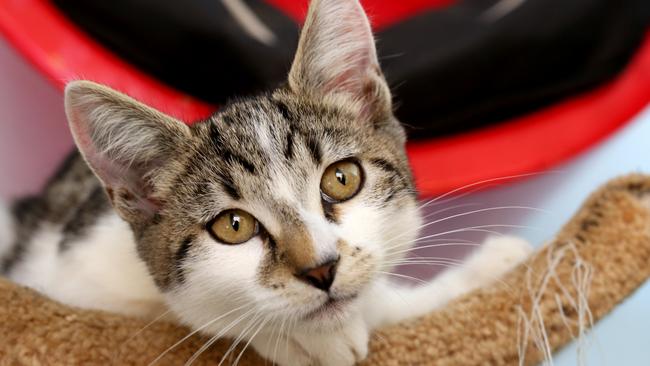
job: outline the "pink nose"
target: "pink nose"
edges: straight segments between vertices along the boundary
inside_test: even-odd
[[[329,290],[335,278],[338,259],[335,259],[313,268],[304,269],[296,275],[299,279],[317,288],[326,292]]]

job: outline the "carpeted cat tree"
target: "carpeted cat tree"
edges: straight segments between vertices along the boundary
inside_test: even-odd
[[[372,337],[370,355],[363,365],[517,365],[522,358],[525,364],[535,364],[574,338],[580,338],[592,323],[603,317],[650,277],[650,176],[632,175],[611,182],[593,194],[553,240],[527,261],[490,287],[478,290],[421,319],[380,330]],[[54,302],[5,280],[0,280],[0,365],[147,365],[165,350],[189,333],[188,329],[163,322],[157,322],[142,330],[147,325],[146,321],[101,312],[75,309]],[[160,365],[182,365],[206,340],[196,335],[181,343],[155,364]],[[217,365],[230,344],[225,339],[204,352],[194,365]],[[247,350],[239,364],[245,366],[266,364],[253,351]]]

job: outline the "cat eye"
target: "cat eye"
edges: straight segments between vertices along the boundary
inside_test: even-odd
[[[223,243],[232,245],[244,243],[259,233],[259,222],[251,215],[244,211],[236,209],[232,209],[223,212],[208,224],[208,229],[215,238]]]
[[[342,160],[331,165],[326,169],[321,179],[320,188],[325,200],[332,202],[342,202],[350,199],[358,193],[361,187],[362,179],[362,170],[360,166],[356,161],[350,160]]]

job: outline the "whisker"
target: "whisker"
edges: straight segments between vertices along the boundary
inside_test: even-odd
[[[229,357],[239,343],[245,338],[249,331],[253,329],[257,324],[258,319],[261,317],[261,313],[257,312],[253,317],[240,333],[234,340],[229,347],[222,357],[221,360],[217,366],[221,366],[225,360]]]
[[[219,339],[228,331],[233,328],[247,317],[255,309],[250,309],[232,322],[228,324],[228,326],[224,328],[217,334],[209,339],[200,349],[195,352],[192,356],[185,364],[185,366],[189,366],[206,350]]]
[[[421,208],[423,208],[431,204],[436,202],[443,198],[447,197],[465,189],[487,183],[504,181],[511,180],[528,177],[560,172],[558,171],[545,171],[543,172],[537,172],[514,175],[505,176],[483,180],[469,184],[463,186],[450,191],[435,198],[424,204]]]
[[[484,225],[480,227],[467,227],[429,235],[416,239],[410,244],[415,246],[412,246],[407,249],[412,249],[416,247],[415,244],[422,243],[428,243],[430,239],[454,233],[473,232],[485,233],[494,235],[499,236],[503,236],[504,234],[497,231],[484,229],[484,227],[489,225]],[[401,245],[393,245],[386,248],[387,251],[391,250],[397,247],[401,247]],[[496,227],[500,227],[502,225],[496,225]]]
[[[135,333],[126,340],[119,345],[117,350],[114,354],[111,364],[115,364],[116,358],[119,358],[123,346],[130,342],[134,339],[144,331],[157,322],[172,311],[169,309],[164,312],[156,317]]]
[[[467,239],[457,238],[435,238],[437,239],[433,239],[426,241],[419,241],[422,243],[426,243],[447,242],[451,242],[449,241],[458,242],[463,242],[472,243],[474,242]],[[395,248],[402,247],[403,245],[402,245],[397,244],[386,247],[385,250],[389,251]],[[387,240],[386,244],[390,244],[392,240]]]
[[[463,203],[465,204],[460,204],[448,207],[443,208],[435,211],[431,213],[428,213],[422,217],[422,218],[426,220],[427,219],[438,214],[456,209],[465,207],[476,206],[480,204],[476,203]]]
[[[407,275],[394,273],[385,271],[378,270],[374,272],[383,274],[411,280],[422,283],[422,284],[426,284],[427,282],[423,280],[410,276]]]
[[[473,242],[453,242],[449,243],[444,243],[425,245],[421,246],[417,246],[402,250],[394,252],[390,252],[389,255],[394,255],[401,254],[407,252],[413,252],[418,250],[432,248],[436,247],[459,246],[480,246],[481,244]]]
[[[406,267],[409,266],[432,266],[450,268],[456,268],[460,267],[463,263],[440,262],[432,261],[428,261],[426,262],[415,262],[399,263],[395,265],[400,266]],[[429,282],[424,281],[427,283]]]
[[[264,320],[258,327],[256,331],[252,334],[248,341],[244,346],[242,350],[239,354],[235,360],[234,365],[235,366],[237,366],[239,362],[245,351],[250,344],[260,331],[262,329],[266,326],[266,324],[270,319],[271,318]]]
[[[438,261],[452,263],[464,263],[464,261],[460,259],[449,258],[445,257],[417,257],[413,258],[406,258],[398,260],[389,261],[385,262],[390,264],[401,263],[414,263],[424,261]]]
[[[407,263],[403,265],[421,265],[436,266],[445,267],[449,269],[454,269],[461,268],[465,263],[449,263],[427,262],[420,263]],[[514,288],[499,276],[490,275],[489,278],[495,283],[499,285],[504,286],[505,290],[510,292],[514,292]],[[435,282],[435,278],[429,281],[424,281],[420,280],[420,282],[425,285],[431,284]],[[416,279],[412,277],[408,276],[412,279]],[[407,276],[405,275],[399,275],[402,276]],[[386,273],[385,271],[381,273]]]
[[[221,319],[231,314],[236,311],[240,310],[246,306],[250,306],[250,303],[231,310],[224,314],[213,319],[202,326],[196,329],[168,348],[152,361],[148,364],[149,366],[153,365],[165,356],[169,352],[189,338],[198,332],[202,330]]]
[[[290,341],[289,335],[291,332],[292,334],[295,329],[296,325],[298,319],[297,316],[292,316],[290,319],[288,332],[286,334],[286,338],[285,349],[286,355],[290,355],[289,348],[289,344],[291,340]]]
[[[483,190],[500,185],[497,182],[492,184],[487,184],[476,187],[459,194],[444,199],[433,203],[433,206],[445,205],[446,204],[457,200]],[[429,200],[421,204],[420,209],[427,208]],[[437,197],[433,198],[436,199]]]
[[[522,209],[536,211],[540,212],[549,213],[548,211],[538,208],[531,207],[527,206],[498,206],[500,207],[495,207],[479,209],[467,212],[461,213],[456,214],[432,221],[419,226],[417,230],[421,230],[422,229],[438,223],[450,220],[455,218],[462,217],[479,213],[486,212],[502,210],[511,209]],[[387,245],[397,239],[409,234],[410,233],[401,233],[387,241]]]
[[[497,231],[482,230],[488,228],[512,228],[523,229],[540,230],[537,228],[524,225],[498,224],[490,224],[488,225],[484,225],[472,226],[464,228],[455,229],[439,233],[428,235],[415,240],[415,243],[425,239],[433,238],[448,234],[468,231],[485,232],[499,235],[500,236],[505,235]]]
[[[517,209],[528,210],[546,213],[550,213],[549,211],[542,209],[533,207],[525,206],[497,206],[499,207],[494,207],[479,209],[467,212],[461,213],[456,214],[432,221],[423,226],[424,227],[428,226],[455,218],[462,217],[478,213],[503,210],[512,209]]]
[[[274,359],[277,359],[277,353],[279,346],[280,341],[283,333],[284,328],[287,318],[283,318],[278,331],[278,336],[275,343],[274,350],[273,355],[274,353]]]

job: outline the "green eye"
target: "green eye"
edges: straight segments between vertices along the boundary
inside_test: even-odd
[[[362,170],[358,163],[350,160],[343,160],[330,165],[325,171],[321,179],[320,189],[323,194],[330,200],[337,202],[342,202],[350,199],[358,193],[361,187],[362,177]]]
[[[240,244],[249,240],[259,233],[259,223],[253,216],[246,212],[238,209],[224,211],[220,214],[208,225],[208,229],[216,239],[226,244],[232,244],[230,245]]]

